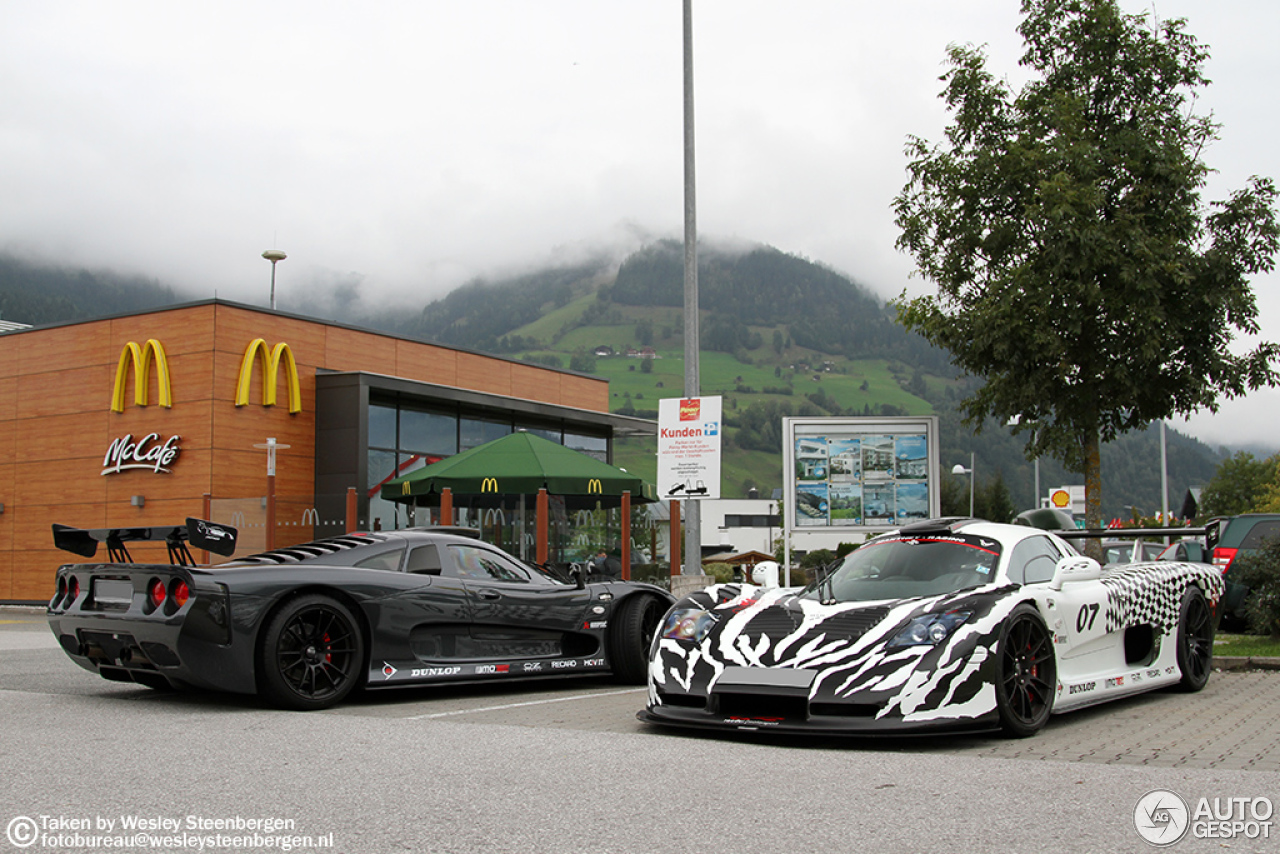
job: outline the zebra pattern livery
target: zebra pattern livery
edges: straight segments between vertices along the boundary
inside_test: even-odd
[[[713,586],[682,599],[668,615],[694,614],[711,625],[703,637],[680,639],[658,632],[650,656],[648,709],[639,716],[646,720],[682,725],[862,733],[944,728],[968,729],[995,727],[999,718],[996,684],[1000,677],[1000,649],[1007,619],[1019,604],[1029,603],[1052,629],[1057,693],[1063,711],[1156,685],[1151,679],[1118,680],[1114,691],[1102,683],[1088,695],[1065,693],[1063,680],[1076,678],[1070,654],[1072,640],[1061,616],[1064,595],[1045,584],[1020,586],[995,579],[991,584],[936,597],[885,602],[825,604],[794,589],[770,589],[734,584]],[[1181,677],[1173,654],[1183,596],[1189,587],[1197,585],[1214,608],[1224,587],[1219,573],[1207,565],[1167,563],[1116,567],[1066,590],[1093,596],[1105,612],[1105,631],[1122,651],[1124,629],[1142,624],[1153,626],[1159,660],[1144,665],[1118,664],[1116,674],[1159,667],[1159,684],[1171,684]],[[894,645],[893,640],[918,616],[967,611],[968,617],[937,645]]]
[[[732,668],[786,668],[813,671],[808,700],[836,722],[845,717],[860,727],[911,727],[918,724],[973,723],[995,715],[996,705],[988,651],[997,646],[1003,620],[1018,601],[1015,587],[986,587],[887,606],[856,603],[829,605],[797,596],[795,590],[764,590],[750,586],[726,585],[701,590],[678,607],[705,608],[718,622],[703,644],[693,645],[668,638],[657,639],[651,660],[650,706],[685,697],[715,695],[720,678]],[[888,646],[894,635],[908,622],[921,615],[951,610],[969,610],[972,615],[939,646]]]

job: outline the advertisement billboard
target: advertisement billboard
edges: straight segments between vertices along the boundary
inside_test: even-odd
[[[941,514],[938,483],[938,424],[935,416],[910,417],[784,418],[785,527],[798,532],[871,533]]]

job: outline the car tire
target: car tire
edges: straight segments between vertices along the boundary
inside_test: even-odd
[[[647,595],[638,595],[625,599],[609,623],[609,656],[612,672],[617,681],[627,684],[644,684],[647,675],[650,643],[663,615],[664,607],[657,598]]]
[[[364,665],[364,642],[359,625],[349,609],[337,599],[321,594],[306,594],[288,601],[271,616],[263,633],[258,657],[260,694],[272,706],[296,710],[316,710],[330,707],[340,702],[362,681]]]
[[[1176,640],[1176,661],[1182,676],[1177,688],[1185,692],[1197,692],[1204,688],[1209,678],[1212,663],[1214,632],[1212,614],[1206,598],[1199,587],[1189,586],[1181,599]]]
[[[1056,656],[1052,637],[1034,606],[1024,603],[1017,606],[1004,621],[997,654],[997,679],[995,687],[1000,726],[1006,735],[1022,738],[1033,735],[1045,726],[1051,714],[1056,688]]]

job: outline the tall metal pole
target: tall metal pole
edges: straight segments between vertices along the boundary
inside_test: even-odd
[[[693,84],[692,15],[692,0],[683,0],[683,114],[684,136],[684,318],[685,398],[700,397],[698,284],[697,277],[697,250]],[[700,501],[685,501],[684,575],[702,575],[701,557]]]
[[[270,261],[272,266],[270,296],[270,307],[273,312],[276,308],[275,283],[276,266],[278,262],[287,258],[286,252],[276,249],[271,249],[263,252],[262,257]]]
[[[970,479],[970,503],[969,512],[970,518],[974,518],[975,504],[974,500],[975,494],[975,488],[976,474],[974,469],[975,463],[975,453],[971,452],[971,463],[969,471]]]

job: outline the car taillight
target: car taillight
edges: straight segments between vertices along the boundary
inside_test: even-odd
[[[69,585],[69,592],[70,602],[74,602],[78,598],[80,590],[78,579],[72,575]]]
[[[190,590],[185,581],[181,579],[177,579],[173,584],[171,592],[172,598],[177,608],[183,607],[188,601],[190,597]]]
[[[165,600],[166,596],[166,591],[165,586],[161,580],[157,579],[153,579],[148,586],[148,592],[150,604],[154,608],[159,608]]]
[[[1221,572],[1225,574],[1234,558],[1238,549],[1218,547],[1213,550],[1213,564],[1220,569]]]

